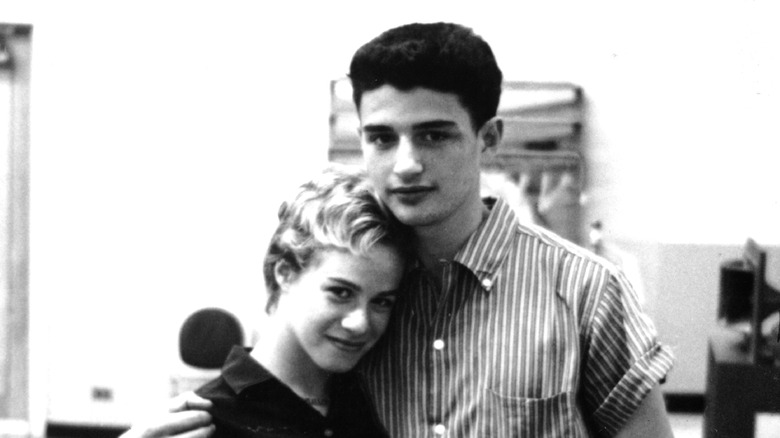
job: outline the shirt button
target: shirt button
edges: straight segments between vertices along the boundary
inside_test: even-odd
[[[446,427],[442,424],[438,424],[434,426],[433,430],[436,435],[443,435],[446,431]]]
[[[333,430],[329,429],[325,429],[324,432],[324,436],[327,437],[332,437],[334,434]]]
[[[433,342],[433,348],[437,350],[443,350],[445,346],[444,340],[438,339]]]
[[[487,278],[483,280],[482,281],[482,285],[485,289],[490,290],[493,284],[493,282],[491,279]]]

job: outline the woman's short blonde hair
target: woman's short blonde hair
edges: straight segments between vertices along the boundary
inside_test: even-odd
[[[277,302],[280,288],[275,275],[275,266],[282,261],[295,273],[301,272],[314,262],[318,253],[325,249],[342,249],[362,256],[376,244],[384,244],[396,249],[405,260],[408,255],[405,250],[409,245],[407,231],[380,202],[368,183],[363,171],[353,167],[338,165],[331,165],[315,178],[301,185],[289,200],[282,203],[279,210],[279,224],[272,237],[264,262],[264,274],[268,295],[266,311],[270,310]]]

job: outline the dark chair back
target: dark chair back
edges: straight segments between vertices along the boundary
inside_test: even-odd
[[[181,328],[179,336],[179,344],[180,356],[184,363],[198,368],[217,369],[221,367],[233,346],[238,345],[243,345],[244,339],[243,330],[239,321],[232,313],[220,308],[205,308],[195,312],[186,319]]]

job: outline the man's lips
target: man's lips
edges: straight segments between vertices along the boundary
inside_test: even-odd
[[[416,195],[430,192],[434,190],[433,187],[425,186],[400,186],[389,189],[389,192],[392,194],[404,196],[405,195]]]

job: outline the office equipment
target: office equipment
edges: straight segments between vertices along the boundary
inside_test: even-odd
[[[729,437],[750,438],[754,435],[757,416],[767,413],[780,413],[780,363],[777,334],[761,328],[772,313],[780,311],[780,293],[765,282],[766,266],[766,251],[753,240],[749,238],[744,247],[742,258],[724,263],[722,271],[720,299],[718,314],[720,323],[709,339],[706,399],[704,422],[705,437]]]
[[[739,333],[720,326],[712,335],[709,340],[707,383],[705,398],[704,425],[705,438],[753,438],[757,416],[768,413],[780,413],[780,367],[765,363],[756,365],[748,351],[740,345],[743,341]]]
[[[780,339],[777,339],[777,332],[767,327],[767,322],[772,323],[771,315],[775,312],[780,312],[780,292],[766,282],[766,251],[752,239],[748,239],[744,247],[742,258],[725,261],[721,267],[721,271],[718,316],[720,324],[729,329],[739,332],[743,337],[740,346],[747,351],[753,363],[780,361],[777,355],[780,350],[774,348]]]

